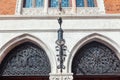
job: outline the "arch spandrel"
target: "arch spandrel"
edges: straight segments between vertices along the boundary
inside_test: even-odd
[[[94,41],[100,42],[101,43],[107,46],[113,51],[114,51],[116,55],[119,59],[120,61],[120,49],[119,51],[120,47],[116,42],[111,39],[107,37],[97,33],[92,33],[94,34],[91,34],[85,37],[76,43],[76,44],[71,51],[69,56],[68,57],[67,69],[68,70],[66,71],[71,73],[72,65],[72,61],[74,57],[78,50],[88,43]]]
[[[5,57],[9,52],[10,51],[17,46],[25,42],[31,42],[36,45],[42,48],[46,53],[50,61],[51,67],[51,73],[57,72],[56,71],[56,66],[55,68],[56,64],[55,55],[51,53],[53,53],[49,47],[42,41],[34,36],[29,34],[23,34],[21,35],[20,35],[12,39],[3,46],[0,50],[0,55],[1,53],[0,58],[0,64],[2,62]]]

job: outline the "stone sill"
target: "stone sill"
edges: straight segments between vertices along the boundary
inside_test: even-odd
[[[97,15],[62,15],[60,16],[64,19],[120,19],[120,14],[101,14]],[[28,15],[0,15],[0,20],[15,20],[28,19],[48,19],[46,20],[53,19],[57,19],[60,15],[51,16],[47,15],[42,16],[44,15],[41,16],[39,14],[38,16]]]

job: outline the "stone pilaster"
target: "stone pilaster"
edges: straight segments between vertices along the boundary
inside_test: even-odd
[[[72,13],[76,13],[76,0],[72,0]]]
[[[21,15],[22,13],[23,4],[23,0],[17,0],[16,5],[15,15]]]
[[[32,7],[35,8],[36,6],[36,0],[32,0]]]
[[[105,14],[105,11],[104,0],[96,0],[97,2],[97,6],[99,9],[99,13],[104,14]]]
[[[44,13],[47,14],[48,12],[48,4],[49,4],[48,0],[44,0]]]

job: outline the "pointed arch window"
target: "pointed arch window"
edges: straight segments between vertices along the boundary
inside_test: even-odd
[[[24,0],[24,6],[25,8],[29,8],[32,7],[32,0]]]
[[[51,4],[49,4],[51,8],[52,7],[58,7],[58,0],[50,0],[50,2],[49,3]],[[68,0],[62,0],[62,7],[69,7],[71,0],[70,1]]]
[[[94,0],[87,0],[88,7],[95,7]]]
[[[50,7],[57,7],[58,5],[58,0],[50,0]]]
[[[36,7],[43,7],[43,0],[36,0]]]
[[[76,0],[76,6],[79,7],[84,7],[84,0]]]
[[[23,5],[24,9],[25,8],[38,7],[43,7],[43,4],[44,0],[24,0]]]
[[[95,5],[96,0],[76,0],[76,6],[79,7],[96,7],[96,3]]]

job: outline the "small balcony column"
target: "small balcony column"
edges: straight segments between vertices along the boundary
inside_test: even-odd
[[[22,13],[23,4],[23,0],[17,0],[16,5],[15,15],[21,15]]]
[[[84,0],[84,7],[88,7],[88,1],[86,0]]]
[[[95,7],[99,6],[97,4],[97,2],[98,1],[94,0]]]
[[[48,12],[48,4],[49,4],[48,0],[44,0],[44,13],[47,14]]]
[[[74,13],[74,15],[77,11],[76,8],[77,10],[76,5],[76,0],[72,0],[72,13]]]
[[[32,8],[35,8],[36,6],[36,0],[32,0]]]
[[[99,13],[104,14],[105,14],[105,11],[104,0],[96,0],[97,4],[97,6],[99,9]]]

